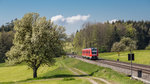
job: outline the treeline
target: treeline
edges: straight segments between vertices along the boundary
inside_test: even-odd
[[[1,26],[0,27],[0,63],[6,62],[4,61],[7,59],[6,56],[6,52],[8,52],[13,45],[13,41],[16,30],[15,32],[14,27],[14,22],[18,20],[16,19],[12,20],[11,22],[7,22],[7,23]],[[61,37],[63,37],[62,35]]]
[[[80,52],[83,48],[95,47],[99,49],[99,52],[110,52],[114,43],[118,42],[119,43],[123,37],[124,39],[127,38],[129,42],[130,40],[128,39],[134,40],[132,41],[136,42],[136,49],[145,49],[145,47],[149,45],[150,41],[150,21],[123,21],[120,20],[112,23],[107,22],[105,23],[88,23],[84,24],[81,30],[76,32],[73,42],[74,46],[76,52]],[[126,46],[127,41],[124,41],[124,42]]]
[[[10,49],[13,44],[14,32],[15,34],[14,27],[14,21],[17,20],[16,18],[15,20],[13,20],[10,22],[6,23],[6,24],[1,26],[0,29],[0,62],[4,62],[6,58],[5,53],[10,50]]]

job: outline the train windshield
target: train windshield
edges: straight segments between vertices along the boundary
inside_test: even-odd
[[[92,54],[97,54],[97,52],[92,52]]]
[[[92,49],[92,54],[97,54],[97,49]]]

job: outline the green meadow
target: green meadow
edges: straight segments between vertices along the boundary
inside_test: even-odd
[[[134,59],[133,63],[141,64],[150,65],[150,50],[134,50],[133,52],[135,57],[135,61]],[[117,52],[100,53],[99,54],[99,58],[110,59],[111,60],[115,60],[119,59],[120,61],[129,62],[131,61],[128,61],[128,53],[131,53],[128,51],[124,52],[120,52],[120,56],[119,57]]]
[[[17,65],[11,66],[4,63],[1,63],[0,66],[0,84],[91,84],[88,80],[79,78],[77,77],[79,76],[75,75],[64,66],[65,65],[68,67],[72,68],[76,68],[85,72],[91,76],[102,78],[114,84],[143,84],[142,82],[135,80],[129,80],[131,79],[124,74],[120,73],[119,73],[108,68],[100,67],[96,65],[83,62],[79,60],[72,58],[58,58],[56,59],[56,63],[55,65],[50,67],[46,66],[43,66],[39,68],[38,73],[38,78],[33,79],[32,76],[32,69],[25,65],[25,63]],[[101,83],[99,84],[103,84],[105,83]]]
[[[16,65],[12,66],[6,65],[8,64],[2,63],[0,65],[0,84],[91,84],[87,81],[89,80],[80,79],[76,78],[70,79],[70,77],[74,77],[73,73],[71,72],[63,66],[62,65],[59,61],[60,58],[55,61],[57,61],[55,65],[50,67],[46,66],[43,66],[39,68],[38,73],[38,78],[33,79],[32,76],[32,69],[30,69],[27,65],[23,64]],[[58,80],[57,79],[57,78],[62,78]],[[67,76],[67,81],[66,79]]]
[[[26,82],[18,83],[19,84],[91,84],[85,80],[81,79],[83,80],[79,79],[73,80],[68,81],[60,80],[55,79],[57,80],[43,80],[45,81],[41,80],[37,81]]]

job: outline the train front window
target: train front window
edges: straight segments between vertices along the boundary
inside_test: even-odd
[[[97,52],[92,52],[92,54],[97,54]]]
[[[92,49],[92,54],[97,54],[97,49]]]

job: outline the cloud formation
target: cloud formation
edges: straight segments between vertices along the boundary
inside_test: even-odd
[[[67,24],[74,23],[80,21],[85,21],[91,16],[89,15],[78,15],[64,18],[64,16],[60,15],[55,15],[57,16],[53,16],[51,19],[52,22],[61,23],[69,23]]]
[[[117,19],[112,19],[114,20],[110,20],[109,23],[112,23],[118,21]]]
[[[53,16],[51,19],[51,21],[55,22],[58,21],[64,21],[64,17],[61,15],[55,15],[57,16]]]

